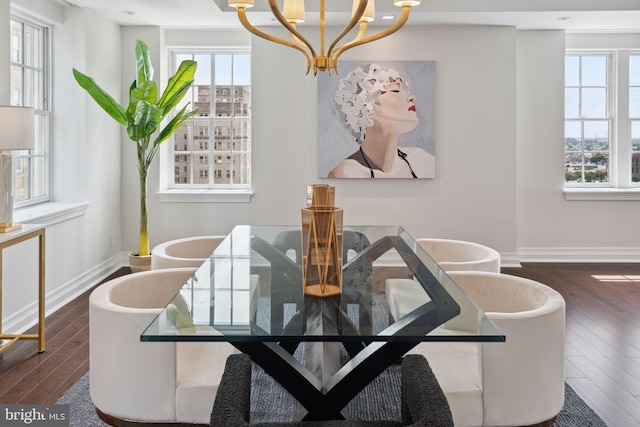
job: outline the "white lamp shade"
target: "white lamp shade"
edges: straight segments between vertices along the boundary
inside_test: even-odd
[[[305,9],[303,0],[284,0],[283,9],[283,14],[288,22],[301,23],[305,21]]]
[[[412,7],[420,5],[421,1],[422,0],[394,0],[394,5],[400,7],[406,6],[410,6]]]
[[[368,0],[367,5],[363,14],[360,21],[370,22],[375,20],[375,0]],[[354,0],[352,6],[352,17],[359,5],[359,0]]]
[[[228,0],[228,6],[236,8],[244,7],[245,8],[250,8],[254,7],[254,0]]]
[[[0,150],[29,150],[35,148],[35,139],[34,134],[35,130],[34,123],[35,118],[34,109],[29,107],[9,106],[0,106]]]

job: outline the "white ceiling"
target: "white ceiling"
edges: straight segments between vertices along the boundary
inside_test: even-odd
[[[407,25],[426,24],[468,24],[514,26],[520,29],[560,29],[582,31],[632,31],[640,33],[640,0],[422,0],[422,4],[413,9]],[[240,27],[234,11],[228,11],[227,0],[57,0],[65,4],[88,8],[122,25],[150,25],[166,27]],[[345,23],[352,6],[350,0],[326,0],[326,10],[341,10],[340,13],[327,14],[327,25]],[[255,25],[273,25],[273,18],[269,12],[267,0],[256,0],[256,7],[249,11],[249,19]],[[392,0],[377,0],[377,17],[400,10],[392,4]],[[313,23],[318,17],[313,12],[320,0],[306,0],[308,21]]]

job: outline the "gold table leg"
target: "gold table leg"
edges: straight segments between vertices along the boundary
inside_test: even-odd
[[[45,239],[44,228],[39,235],[39,275],[38,282],[39,280],[38,310],[39,314],[38,321],[38,353],[41,353],[45,351]]]
[[[0,266],[2,266],[3,258],[3,249],[32,238],[38,237],[39,250],[38,297],[38,334],[6,334],[2,333],[2,277],[0,273],[0,353],[5,351],[20,339],[34,340],[38,340],[38,353],[45,352],[45,227],[41,226],[34,230],[0,242]],[[9,342],[1,344],[5,340]]]

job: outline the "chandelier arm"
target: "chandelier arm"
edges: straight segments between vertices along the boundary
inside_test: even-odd
[[[328,71],[329,75],[331,75],[331,69],[333,69],[337,75],[338,74],[337,65],[337,60],[340,55],[343,48],[346,44],[334,51],[334,58],[330,58],[329,61],[330,67]],[[354,38],[349,44],[361,40],[365,34],[367,29],[367,22],[363,20],[360,24],[358,34]]]
[[[301,48],[306,49],[308,48],[306,44],[303,43],[295,34],[291,33],[290,32],[290,37],[294,43],[301,47]],[[295,29],[296,27],[296,26],[294,22],[292,25]]]
[[[352,18],[345,26],[342,31],[333,41],[329,48],[327,53],[327,57],[331,58],[333,55],[333,51],[338,42],[350,31],[352,30],[361,18],[365,11],[367,4],[367,0],[360,0],[357,8],[353,14]]]
[[[346,46],[350,44],[358,41],[362,39],[364,36],[366,32],[368,25],[366,21],[364,21],[360,23],[358,33],[351,42],[347,43],[341,47],[337,48],[334,53],[335,55],[339,54],[338,52],[344,48],[344,46]]]
[[[291,33],[290,36],[293,42],[297,45],[304,49],[308,48],[307,47],[297,36]]]
[[[331,76],[331,68],[338,75],[338,58],[340,55],[342,48],[343,47],[339,47],[334,53],[335,59],[330,57],[329,61],[330,67],[328,71]],[[362,38],[367,31],[367,22],[363,20],[360,24],[360,28],[358,28],[358,34],[348,43],[353,43],[358,41],[363,39]]]
[[[269,0],[269,4],[272,12],[274,16],[290,33],[298,38],[306,46],[310,53],[312,58],[316,58],[316,53],[311,43],[293,26],[289,23],[280,10],[277,3],[277,0]],[[301,48],[296,45],[292,45],[298,48]]]
[[[259,30],[252,25],[248,20],[246,16],[246,12],[244,7],[238,7],[237,12],[239,20],[245,29],[257,36],[272,42],[278,43],[295,49],[303,53],[306,59],[307,65],[307,69],[306,74],[308,74],[310,69],[311,63],[311,58],[308,53],[303,47],[279,38],[272,35]]]
[[[397,31],[405,24],[409,17],[411,6],[406,5],[402,7],[402,14],[396,23],[392,26],[383,31],[359,40],[354,40],[342,46],[335,51],[331,57],[332,62],[336,65],[340,55],[347,50],[360,45],[375,41],[390,35]]]

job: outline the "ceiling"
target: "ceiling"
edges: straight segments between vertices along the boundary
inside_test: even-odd
[[[453,24],[514,26],[520,29],[561,29],[573,31],[589,31],[640,32],[640,0],[426,0],[422,0],[422,4],[413,8],[408,25],[422,25]],[[225,0],[56,0],[64,5],[88,8],[124,26],[135,25],[150,25],[166,27],[223,27],[228,28],[240,26],[233,10],[229,9]],[[340,11],[327,14],[327,25],[345,23],[351,9],[351,0],[326,0],[326,9]],[[274,19],[268,11],[268,0],[256,0],[256,7],[248,11],[249,20],[255,25],[275,25]],[[380,17],[384,14],[398,14],[399,9],[392,4],[392,0],[377,0],[375,13]],[[313,12],[320,0],[306,0],[308,22],[317,22],[317,14]]]

